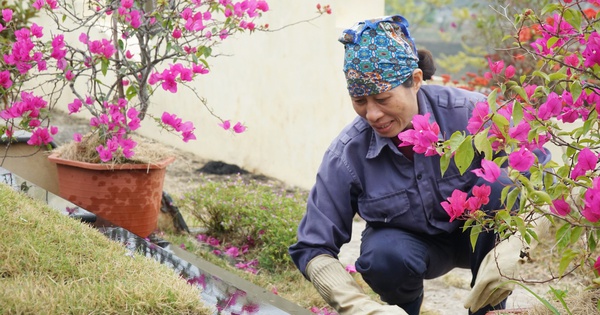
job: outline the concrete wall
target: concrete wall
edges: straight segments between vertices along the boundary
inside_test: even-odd
[[[380,16],[384,14],[384,1],[338,0],[328,2],[333,7],[333,14],[324,16],[314,21],[290,26],[275,32],[244,34],[226,40],[216,49],[224,55],[209,60],[212,72],[199,80],[193,85],[219,118],[243,121],[249,128],[244,134],[232,134],[217,126],[218,122],[194,95],[182,87],[177,94],[160,91],[153,99],[152,113],[159,116],[164,111],[169,111],[195,123],[198,140],[185,143],[153,126],[152,120],[144,120],[145,127],[140,129],[144,135],[193,153],[204,158],[235,164],[248,170],[283,180],[289,184],[305,188],[311,188],[323,154],[331,141],[355,115],[349,100],[342,71],[343,45],[336,40],[342,30],[357,21]],[[259,23],[269,23],[271,29],[275,29],[316,16],[316,1],[269,0],[270,11],[264,14]]]

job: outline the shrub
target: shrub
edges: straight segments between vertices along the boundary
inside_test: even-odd
[[[206,229],[206,236],[219,240],[219,243],[209,242],[214,248],[222,248],[226,250],[233,247],[240,248],[246,261],[257,259],[261,268],[268,271],[274,271],[289,267],[292,263],[287,251],[287,247],[295,242],[297,225],[305,210],[307,194],[300,190],[283,188],[254,179],[245,179],[239,175],[230,178],[231,180],[217,182],[207,180],[199,187],[193,191],[186,193],[180,202],[182,207],[194,215]],[[228,255],[233,258],[238,258],[238,255]],[[224,247],[216,247],[223,243]],[[218,249],[215,253],[222,253]]]

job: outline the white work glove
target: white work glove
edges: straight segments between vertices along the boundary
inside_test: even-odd
[[[319,255],[311,260],[306,267],[306,273],[309,279],[325,301],[341,315],[347,315],[351,314],[360,315],[377,315],[375,314],[408,315],[399,306],[383,305],[371,299],[363,290],[338,260],[328,255]]]
[[[467,297],[464,307],[474,312],[487,305],[495,306],[508,297],[515,287],[515,283],[509,280],[514,278],[518,275],[520,264],[525,262],[521,255],[521,250],[531,251],[537,246],[537,242],[533,237],[529,245],[524,241],[518,232],[500,243],[485,256],[479,268],[475,284]],[[534,223],[533,229],[540,239],[544,237],[547,233],[550,225],[550,221],[544,217],[540,217]]]

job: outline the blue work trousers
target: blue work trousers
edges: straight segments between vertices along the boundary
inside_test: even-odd
[[[401,306],[409,315],[418,315],[423,297],[423,280],[440,277],[455,268],[470,268],[472,275],[471,288],[474,284],[479,267],[484,257],[496,245],[496,235],[492,232],[483,232],[479,235],[474,251],[471,245],[470,238],[470,228],[463,232],[462,227],[451,233],[436,235],[425,235],[412,233],[401,229],[390,227],[373,227],[367,225],[362,235],[360,256],[356,262],[356,268],[368,285],[388,304]],[[504,186],[501,182],[492,185],[490,201],[486,207],[490,211],[503,208],[500,204],[500,194]],[[489,305],[474,313],[468,313],[479,315],[495,309],[505,309],[506,299],[498,305],[494,306]]]

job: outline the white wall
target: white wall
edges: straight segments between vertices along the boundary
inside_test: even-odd
[[[338,0],[329,2],[334,12],[309,23],[301,23],[275,32],[247,34],[241,34],[226,40],[216,50],[227,55],[209,59],[212,71],[194,84],[200,95],[206,99],[216,115],[234,122],[241,120],[248,126],[248,130],[240,135],[226,132],[217,125],[219,121],[212,116],[193,95],[182,88],[177,94],[161,93],[153,98],[152,112],[159,116],[164,111],[169,111],[195,123],[197,140],[185,143],[153,126],[141,128],[144,135],[193,153],[203,158],[235,164],[245,169],[283,180],[289,184],[304,188],[311,188],[323,154],[331,141],[355,115],[349,100],[342,70],[343,45],[336,40],[343,29],[349,27],[357,21],[380,16],[384,14],[384,1]],[[271,30],[316,16],[316,1],[269,0],[270,11],[264,14],[259,23],[269,23]],[[150,125],[154,122],[145,119],[144,124]]]

